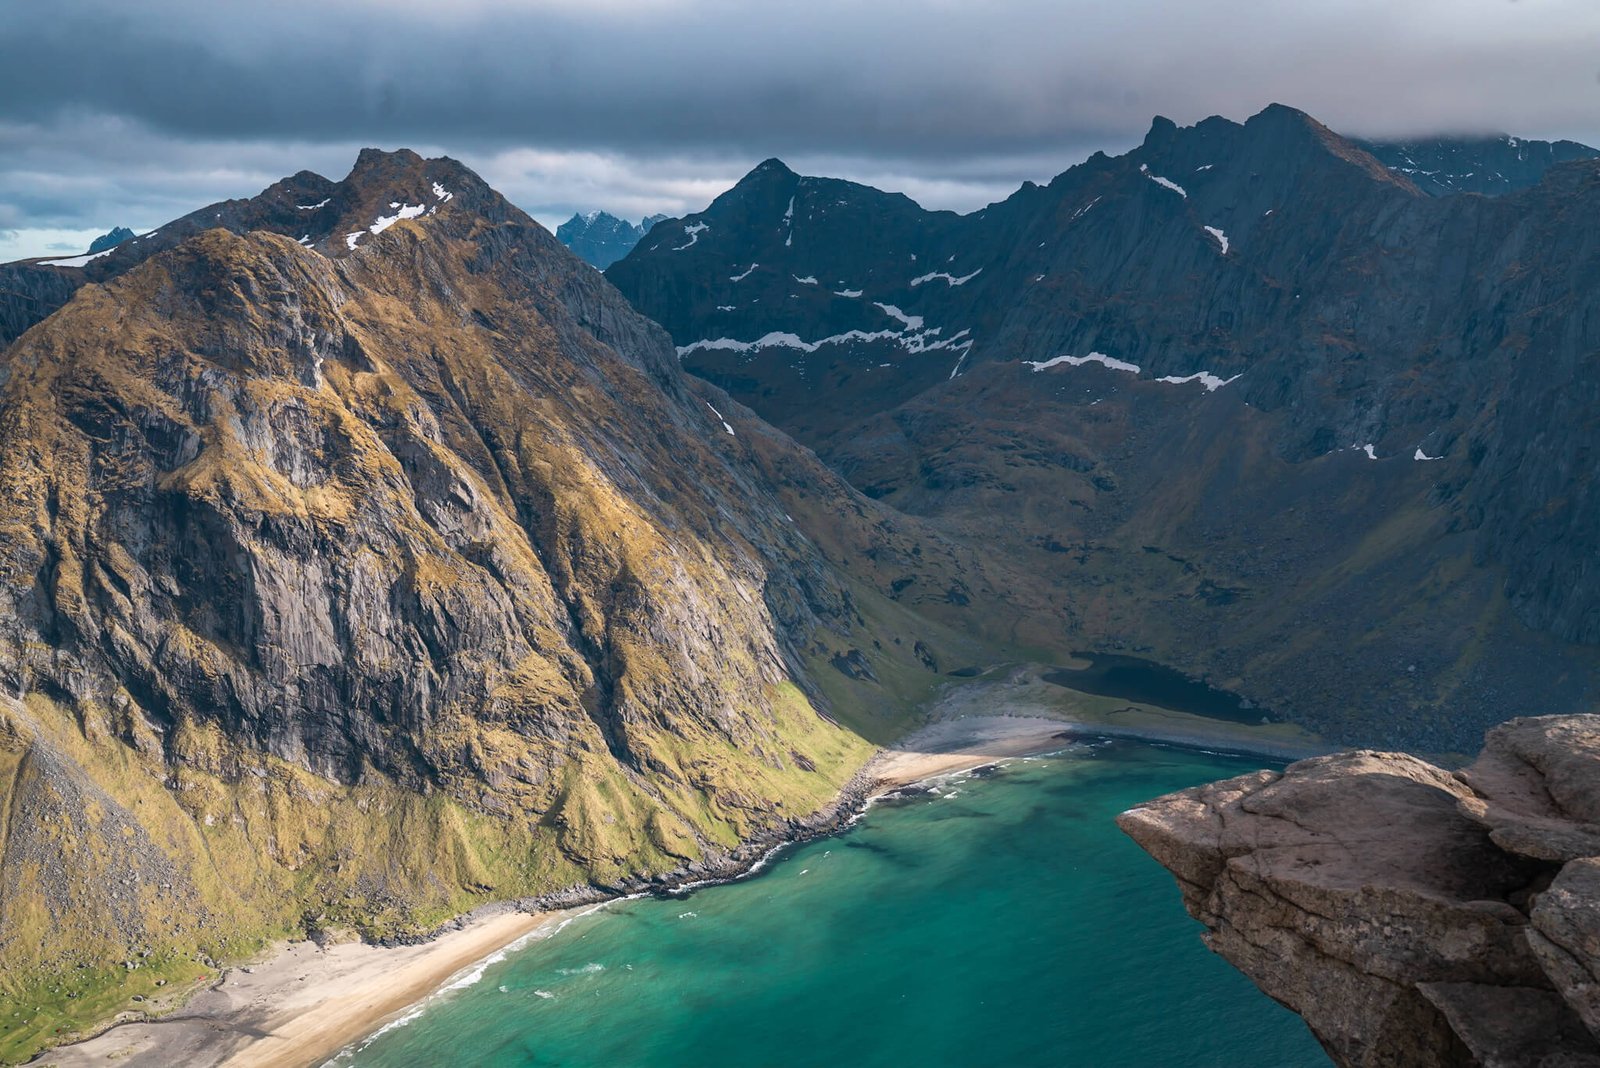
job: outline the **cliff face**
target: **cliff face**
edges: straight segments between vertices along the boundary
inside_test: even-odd
[[[8,1004],[0,1060],[162,978],[194,979],[195,964],[272,933],[338,923],[377,937],[405,937],[475,904],[592,883],[608,886],[714,860],[745,837],[780,830],[829,801],[870,750],[840,719],[873,736],[931,674],[911,652],[923,635],[906,616],[886,623],[874,584],[844,577],[820,545],[938,566],[939,547],[906,532],[728,399],[683,378],[668,340],[591,269],[458,164],[368,152],[350,175],[303,212],[340,211],[314,236],[204,229],[78,291],[0,355],[0,951],[0,1003]],[[272,215],[271,205],[239,206],[240,219]]]
[[[1477,762],[1453,774],[1405,754],[1364,751],[1298,762],[1280,773],[1262,772],[1170,795],[1123,813],[1120,826],[1176,877],[1186,906],[1206,927],[1206,941],[1276,999],[1302,1015],[1337,1063],[1350,1066],[1600,1065],[1600,715],[1514,719],[1490,731]]]

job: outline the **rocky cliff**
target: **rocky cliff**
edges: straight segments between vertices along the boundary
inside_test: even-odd
[[[588,885],[619,886],[716,861],[749,836],[777,834],[827,803],[935,675],[913,651],[946,639],[887,599],[872,566],[841,572],[837,562],[858,553],[931,572],[961,566],[940,544],[868,502],[726,396],[684,377],[665,333],[632,310],[602,277],[458,163],[368,151],[342,183],[303,174],[217,213],[218,227],[183,220],[77,268],[32,269],[25,278],[83,274],[64,303],[0,354],[0,1060],[26,1052],[171,981],[191,982],[216,960],[274,934],[341,925],[374,938],[411,937],[472,904]]]
[[[1365,1067],[1600,1065],[1600,715],[1514,719],[1490,731],[1477,761],[1453,773],[1405,754],[1364,751],[1314,759],[1170,795],[1123,813],[1119,825],[1176,877],[1187,909],[1206,926],[1205,941],[1275,998],[1302,1015],[1337,1064]]]

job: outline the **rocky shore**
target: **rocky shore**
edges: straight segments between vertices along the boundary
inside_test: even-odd
[[[1265,771],[1172,794],[1125,812],[1118,824],[1176,877],[1189,912],[1206,926],[1205,941],[1273,997],[1301,1015],[1337,1064],[1362,1068],[1452,1066],[1600,1066],[1600,715],[1517,718],[1491,730],[1476,762],[1457,771],[1445,770],[1406,754],[1360,751],[1302,760],[1280,773]]]

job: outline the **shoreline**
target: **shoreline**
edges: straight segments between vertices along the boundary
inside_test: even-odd
[[[313,1068],[414,1012],[443,991],[470,981],[512,948],[553,934],[581,912],[638,893],[663,893],[741,879],[759,871],[774,854],[789,846],[839,832],[861,817],[874,799],[924,781],[1010,759],[1059,750],[1076,743],[1115,738],[1281,761],[1301,754],[1240,748],[1232,738],[1206,737],[1198,731],[1125,728],[1055,716],[961,713],[940,703],[934,719],[875,755],[845,783],[832,803],[806,819],[792,819],[728,852],[651,880],[633,880],[614,887],[575,887],[538,898],[487,905],[446,925],[425,941],[391,948],[355,942],[321,948],[309,941],[279,943],[263,962],[229,967],[218,982],[193,994],[182,1007],[155,1019],[120,1022],[83,1041],[48,1051],[31,1063],[54,1068],[86,1068],[111,1061],[134,1068],[163,1068],[171,1064],[241,1068]]]

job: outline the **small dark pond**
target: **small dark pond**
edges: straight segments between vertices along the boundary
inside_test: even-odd
[[[1217,719],[1250,724],[1281,721],[1282,717],[1237,695],[1191,678],[1178,671],[1155,662],[1128,655],[1076,652],[1074,658],[1090,661],[1090,666],[1081,670],[1057,669],[1042,676],[1046,681],[1081,692],[1159,706],[1176,711]]]

